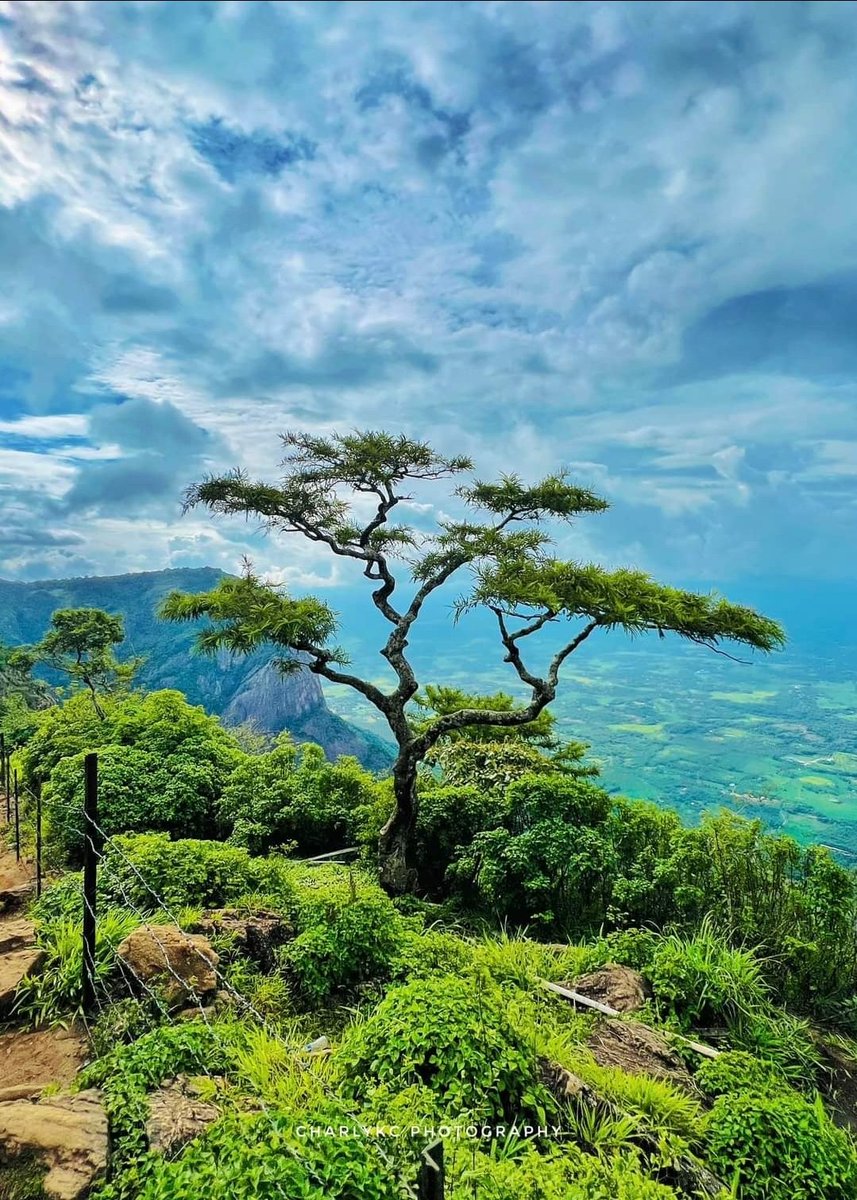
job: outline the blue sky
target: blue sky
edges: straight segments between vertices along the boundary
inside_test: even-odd
[[[562,538],[563,553],[641,566],[665,577],[734,581],[756,576],[853,577],[857,536],[857,6],[850,3],[82,3],[0,2],[0,574],[21,579],[207,564],[233,569],[248,548],[261,568],[303,587],[338,580],[311,548],[259,540],[252,527],[179,512],[182,488],[205,472],[238,463],[275,476],[281,430],[389,427],[432,438],[443,451],[471,453],[484,476],[511,468],[531,477],[562,464],[614,505]],[[451,511],[446,495],[419,494],[418,521]]]

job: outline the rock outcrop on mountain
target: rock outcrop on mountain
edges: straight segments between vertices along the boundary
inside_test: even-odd
[[[137,680],[148,689],[175,688],[231,725],[248,724],[259,732],[273,734],[287,730],[298,740],[319,743],[331,758],[348,753],[373,770],[385,769],[393,759],[390,747],[377,737],[350,724],[328,709],[319,678],[306,670],[284,676],[271,664],[271,654],[262,650],[243,658],[200,656],[193,651],[194,626],[159,621],[156,610],[164,596],[173,589],[194,592],[210,590],[223,575],[213,568],[189,568],[106,577],[100,576],[34,582],[0,581],[0,641],[15,645],[31,643],[42,638],[54,610],[61,607],[98,607],[125,617],[126,640],[120,652],[147,658]]]

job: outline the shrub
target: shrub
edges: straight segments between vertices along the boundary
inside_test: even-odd
[[[459,849],[468,845],[476,834],[498,823],[502,814],[502,807],[497,797],[485,787],[465,786],[432,786],[420,791],[415,850],[421,885],[428,893],[438,894],[442,889],[447,869]]]
[[[775,1092],[783,1088],[783,1076],[771,1063],[761,1061],[750,1054],[738,1049],[721,1053],[716,1059],[706,1060],[699,1066],[695,1074],[695,1082],[706,1095],[712,1098],[745,1091],[762,1092]]]
[[[316,871],[293,872],[290,878],[294,889],[293,917],[299,934],[278,953],[278,960],[306,999],[319,1001],[338,988],[350,987],[370,979],[379,980],[389,978],[406,930],[412,927],[378,886],[356,873],[348,875],[331,868],[321,868]]]
[[[531,924],[545,931],[580,929],[604,918],[608,883],[615,865],[615,854],[600,828],[612,804],[607,793],[586,780],[556,773],[551,775],[528,775],[508,785],[501,827],[478,833],[450,869],[450,875],[464,891],[475,890],[476,897],[501,919],[520,925]]]
[[[170,840],[166,834],[153,833],[115,838],[107,848],[103,867],[100,873],[104,893],[119,903],[126,903],[147,912],[157,908],[159,899],[173,912],[185,906],[205,908],[228,905],[252,892],[261,891],[278,895],[282,906],[288,905],[291,897],[287,865],[279,859],[254,859],[243,849],[218,842],[193,839]]]
[[[221,796],[218,810],[224,824],[232,827],[230,841],[255,853],[265,853],[271,848],[294,843],[306,854],[340,848],[353,843],[361,816],[376,800],[377,780],[354,759],[344,757],[331,764],[321,748],[310,743],[297,747],[287,735],[280,735],[274,749],[268,753],[250,757],[237,766]]]
[[[100,1088],[109,1122],[111,1146],[110,1167],[112,1180],[99,1194],[99,1200],[137,1200],[154,1163],[145,1157],[148,1147],[145,1126],[149,1113],[145,1095],[178,1074],[226,1074],[233,1068],[238,1050],[246,1036],[246,1028],[238,1024],[191,1022],[161,1025],[128,1045],[121,1045],[83,1069],[74,1081],[77,1089]],[[193,1188],[183,1195],[198,1194]]]
[[[132,1043],[145,1034],[156,1028],[159,1022],[151,1006],[137,999],[126,998],[109,1005],[100,1012],[90,1031],[90,1038],[93,1051],[97,1058],[112,1052],[119,1046]]]
[[[132,831],[155,830],[209,837],[217,831],[215,805],[231,773],[245,756],[217,719],[188,704],[178,691],[161,691],[105,698],[105,718],[101,721],[79,703],[86,697],[75,697],[44,716],[23,757],[29,783],[44,782],[44,799],[51,840],[72,861],[79,859],[82,848],[83,758],[88,751],[99,751],[99,815],[101,827],[109,834]]]
[[[656,951],[661,939],[659,935],[647,928],[631,928],[614,931],[597,939],[586,947],[586,952],[580,968],[584,972],[596,970],[608,963],[617,963],[642,972],[646,971],[651,967]]]
[[[673,935],[663,938],[656,948],[647,973],[659,1005],[665,1007],[686,1025],[712,1020],[729,1019],[756,1011],[766,1002],[768,993],[761,963],[752,950],[732,948],[716,931],[712,922],[707,917],[696,932],[689,936]]]
[[[645,923],[658,926],[699,921],[706,910],[710,869],[698,831],[685,828],[677,813],[650,802],[616,797],[605,830],[616,857],[615,871],[610,882],[609,900],[605,916],[611,924],[621,926]]]
[[[114,741],[112,716],[119,705],[128,699],[106,696],[100,701],[106,713],[106,720],[100,720],[88,695],[81,693],[71,697],[62,704],[52,706],[38,713],[38,727],[29,740],[23,752],[24,777],[27,783],[33,786],[47,781],[53,769],[62,759],[72,757],[86,750],[95,750]]]
[[[423,931],[406,928],[402,930],[397,952],[391,967],[392,976],[397,979],[424,978],[439,974],[463,974],[470,969],[474,961],[474,946],[451,933],[434,929]]]
[[[516,1159],[491,1158],[483,1154],[467,1157],[451,1191],[450,1200],[471,1200],[475,1195],[481,1200],[675,1200],[676,1194],[671,1188],[645,1176],[636,1155],[628,1151],[607,1159],[595,1157],[571,1146],[543,1154],[528,1145]]]
[[[743,1092],[722,1095],[715,1103],[708,1120],[707,1136],[708,1160],[710,1168],[726,1182],[734,1181],[736,1192],[743,1200],[852,1200],[857,1191],[857,1154],[851,1138],[832,1123],[825,1113],[819,1097],[812,1103],[788,1091],[777,1094]]]
[[[438,976],[392,988],[374,1012],[363,1022],[349,1028],[336,1060],[344,1096],[363,1098],[378,1084],[399,1090],[424,1084],[435,1094],[445,1120],[466,1113],[480,1121],[520,1118],[529,1114],[543,1118],[551,1099],[539,1081],[535,1051],[510,1023],[501,992],[485,979]]]
[[[80,873],[68,873],[60,879],[46,887],[41,897],[31,905],[29,912],[32,919],[38,924],[44,924],[62,918],[81,920],[83,911],[82,880]]]
[[[366,1138],[357,1130],[350,1134],[316,1138],[309,1131],[350,1124],[339,1110],[325,1109],[295,1114],[272,1111],[226,1117],[193,1143],[176,1162],[157,1161],[139,1196],[141,1200],[184,1200],[191,1196],[204,1196],[209,1200],[274,1200],[278,1197],[299,1197],[303,1200],[389,1200],[403,1192],[381,1144]]]

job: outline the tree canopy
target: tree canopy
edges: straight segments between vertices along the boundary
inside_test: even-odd
[[[580,516],[604,513],[608,502],[558,471],[529,486],[514,474],[457,485],[454,495],[470,516],[441,518],[430,531],[392,520],[393,512],[413,499],[412,486],[449,480],[473,469],[466,456],[445,457],[424,442],[380,431],[357,432],[326,437],[294,432],[285,434],[284,476],[278,485],[253,481],[241,469],[195,484],[186,493],[186,506],[205,505],[215,514],[257,516],[272,533],[300,535],[359,565],[372,588],[371,601],[392,628],[379,652],[395,672],[397,683],[390,691],[345,669],[348,656],[334,643],[338,620],[329,605],[314,597],[295,598],[248,572],[200,595],[171,594],[161,612],[172,620],[210,619],[197,641],[201,650],[246,653],[266,643],[281,651],[281,668],[294,671],[305,662],[314,673],[357,690],[384,715],[400,749],[393,770],[397,807],[381,838],[382,876],[393,891],[412,886],[411,850],[417,805],[416,768],[436,743],[459,729],[479,727],[499,730],[532,726],[555,697],[562,665],[597,629],[673,634],[719,652],[723,642],[768,652],[782,646],[785,634],[775,621],[717,595],[702,595],[658,583],[635,569],[612,570],[553,557],[549,522],[568,524]],[[493,613],[505,659],[530,694],[524,705],[452,707],[414,725],[408,711],[420,687],[407,653],[409,635],[428,598],[464,569],[471,578],[457,604],[458,616],[479,605]],[[541,675],[528,666],[523,653],[528,639],[550,625],[572,624],[566,639]],[[410,594],[401,599],[396,562],[410,572]]]
[[[100,692],[107,692],[130,681],[142,660],[134,659],[119,663],[113,649],[124,640],[124,624],[121,616],[109,614],[98,608],[57,609],[52,615],[50,628],[33,650],[36,660],[67,675],[72,683],[83,685],[89,690],[94,708],[100,717],[104,714],[98,698]]]

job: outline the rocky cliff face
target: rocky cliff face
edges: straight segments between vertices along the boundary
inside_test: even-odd
[[[264,732],[274,733],[290,726],[289,722],[303,720],[318,708],[326,706],[319,678],[306,670],[294,674],[284,675],[269,662],[258,667],[242,680],[221,714],[225,722],[234,725],[249,722]]]
[[[392,758],[392,748],[369,732],[360,729],[330,711],[325,701],[319,678],[307,670],[283,676],[270,662],[257,668],[245,679],[221,712],[223,722],[232,725],[249,724],[262,733],[276,733],[286,729],[298,740],[315,742],[323,747],[330,758],[348,755],[355,757],[371,770],[383,770],[389,766]]]
[[[232,725],[248,723],[261,732],[276,733],[287,730],[299,740],[312,740],[323,746],[329,757],[350,753],[372,770],[387,768],[393,755],[388,744],[350,724],[328,710],[319,678],[305,671],[283,677],[270,663],[271,655],[261,650],[245,658],[203,657],[193,652],[194,626],[166,623],[157,619],[157,607],[170,590],[197,592],[211,589],[223,573],[210,568],[173,570],[108,577],[91,577],[23,583],[0,580],[0,640],[12,645],[38,641],[48,626],[52,612],[59,607],[98,607],[124,616],[126,636],[123,652],[147,658],[137,680],[147,689],[178,688],[195,704],[200,704]]]

